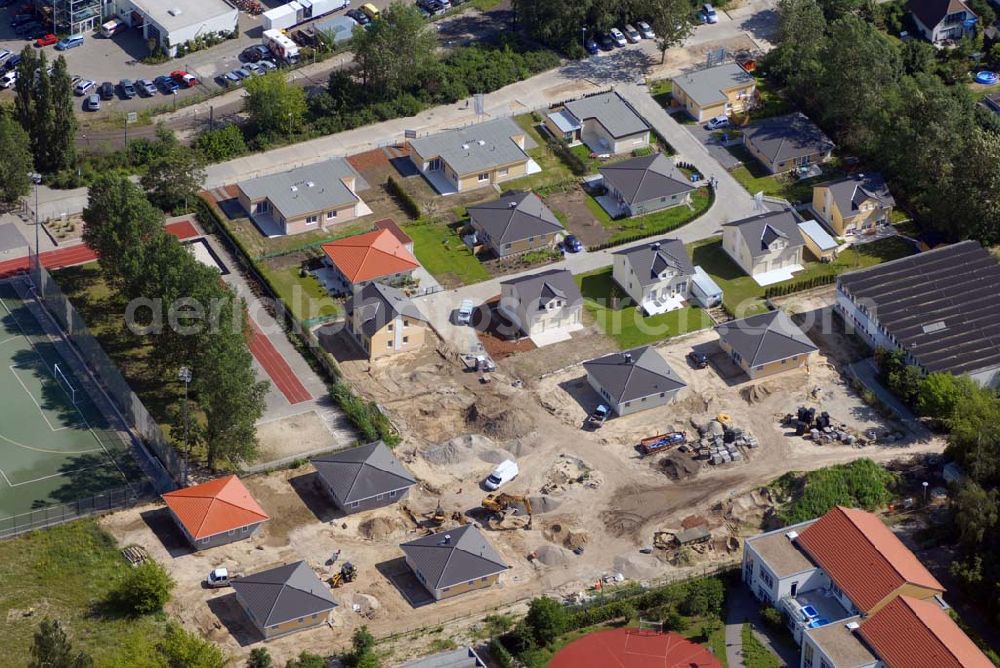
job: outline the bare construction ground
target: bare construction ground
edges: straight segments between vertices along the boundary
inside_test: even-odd
[[[330,625],[268,642],[268,648],[280,663],[304,649],[330,655],[347,645],[353,628],[365,623],[379,637],[405,633],[386,645],[397,661],[425,650],[436,632],[405,632],[428,627],[459,642],[471,636],[482,616],[549,591],[568,596],[586,591],[597,579],[619,573],[628,579],[648,580],[700,572],[705,566],[738,558],[739,535],[755,531],[771,501],[760,487],[789,470],[807,470],[864,457],[884,461],[943,448],[941,441],[910,439],[887,446],[816,445],[795,436],[778,422],[802,404],[829,412],[836,423],[857,434],[872,428],[894,431],[899,426],[882,422],[853,392],[822,354],[808,367],[753,384],[737,374],[720,353],[713,332],[707,331],[663,344],[658,349],[690,386],[676,404],[609,421],[598,432],[580,429],[585,415],[597,402],[580,365],[566,367],[566,348],[556,346],[530,351],[532,369],[561,369],[539,380],[518,379],[518,354],[500,362],[489,383],[464,370],[454,351],[436,339],[419,352],[373,363],[361,360],[342,364],[353,386],[386,408],[405,438],[395,452],[421,482],[407,502],[412,518],[397,505],[342,519],[316,490],[311,466],[247,478],[247,484],[273,518],[254,539],[193,554],[183,549],[162,508],[147,507],[110,515],[103,523],[122,544],[141,543],[169,569],[179,584],[169,610],[189,628],[199,630],[237,656],[245,656],[256,640],[229,590],[205,590],[200,584],[211,567],[224,565],[236,572],[256,571],[279,562],[305,559],[326,578],[346,559],[358,566],[359,580],[333,592],[340,603]],[[408,589],[398,544],[422,535],[425,516],[438,507],[464,521],[489,522],[477,509],[485,492],[479,485],[493,466],[507,457],[518,460],[521,475],[503,491],[529,496],[536,511],[530,528],[485,531],[511,566],[500,587],[414,608],[397,586]],[[686,431],[691,438],[721,413],[755,437],[758,447],[741,449],[743,461],[715,466],[680,450],[640,459],[634,447],[641,438],[672,430]],[[654,531],[708,526],[713,540],[692,548],[640,550],[654,543]],[[693,346],[708,353],[713,363],[709,369],[693,370],[684,359]],[[328,563],[334,551],[342,550],[339,563]]]

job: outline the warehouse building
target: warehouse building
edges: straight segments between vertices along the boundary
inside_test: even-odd
[[[238,10],[223,0],[116,0],[116,16],[134,28],[141,28],[144,38],[152,40],[172,57],[176,55],[178,46],[199,37],[214,33],[224,33],[236,30],[238,22]]]

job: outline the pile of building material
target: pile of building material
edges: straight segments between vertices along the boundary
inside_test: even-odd
[[[797,435],[801,436],[818,444],[842,443],[852,445],[863,445],[868,442],[843,423],[838,423],[833,420],[828,412],[824,411],[817,415],[815,408],[800,406],[795,414],[786,414],[782,421],[783,425],[794,428]]]
[[[700,438],[696,451],[696,456],[708,460],[711,464],[716,465],[743,461],[743,448],[755,449],[760,446],[758,440],[749,432],[718,420],[711,420],[703,427],[699,428]]]

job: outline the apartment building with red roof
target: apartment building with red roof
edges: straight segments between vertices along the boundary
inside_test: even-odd
[[[391,228],[385,226],[367,233],[345,237],[323,245],[324,263],[333,270],[335,282],[339,284],[340,291],[348,293],[375,281],[389,285],[398,285],[407,281],[420,264],[403,239]]]
[[[269,518],[237,476],[231,475],[170,492],[162,496],[177,526],[194,549],[199,550],[229,543],[250,537]]]
[[[757,599],[781,610],[796,641],[802,646],[801,668],[937,668],[990,666],[990,662],[948,616],[943,596],[944,588],[876,514],[837,506],[819,518],[755,536],[746,540],[742,568],[743,579]]]

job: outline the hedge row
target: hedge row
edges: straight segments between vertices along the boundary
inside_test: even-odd
[[[546,134],[546,142],[550,150],[563,162],[568,166],[573,174],[577,176],[584,176],[588,174],[589,170],[587,165],[578,155],[574,153],[566,143],[555,139]]]
[[[642,232],[597,244],[588,246],[587,249],[590,252],[598,251],[630,243],[654,236],[658,236],[672,231],[690,223],[706,213],[714,203],[715,193],[714,189],[706,185],[710,196],[709,206],[702,213],[695,217],[671,226],[651,232]]]
[[[412,218],[416,219],[421,218],[421,209],[419,204],[408,191],[406,191],[396,179],[390,174],[387,180],[386,188],[390,195],[397,199],[403,210]]]
[[[771,298],[786,295],[813,288],[834,283],[837,277],[833,274],[813,276],[812,278],[798,281],[792,283],[776,285],[769,287],[765,290],[765,298]]]

